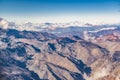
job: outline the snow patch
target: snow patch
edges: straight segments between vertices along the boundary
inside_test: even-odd
[[[99,32],[105,30],[113,30],[117,28],[115,27],[111,27],[107,28],[103,28],[95,31],[88,31],[91,32]]]

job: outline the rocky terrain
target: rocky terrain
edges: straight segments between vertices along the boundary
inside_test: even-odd
[[[119,80],[120,78],[120,74],[119,76],[120,70],[120,52],[119,48],[112,49],[116,51],[110,51],[112,47],[106,47],[102,45],[89,42],[86,41],[77,36],[69,37],[58,37],[52,34],[43,33],[39,32],[21,31],[14,30],[10,29],[6,30],[1,28],[0,31],[1,36],[0,37],[0,65],[1,72],[0,75],[1,80],[52,80],[109,80]],[[114,45],[114,47],[119,45]]]
[[[49,33],[45,32],[29,31],[25,30],[21,31],[14,29],[6,29],[6,23],[1,26],[4,26],[5,24],[5,28],[0,28],[0,80],[120,80],[120,42],[118,41],[112,41],[102,40],[99,42],[95,41],[95,42],[91,40],[92,41],[85,40],[85,39],[75,35],[73,36],[67,36],[61,37],[54,34]]]

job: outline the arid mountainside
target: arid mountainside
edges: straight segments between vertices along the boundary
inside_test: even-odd
[[[77,36],[69,37],[63,37],[55,36],[54,34],[50,34],[45,32],[23,31],[20,31],[12,29],[4,29],[0,28],[0,80],[120,80],[120,48],[118,47],[120,43],[116,41],[116,45],[111,42],[110,44],[104,43],[94,43],[86,41],[83,39]],[[110,45],[114,44],[113,45],[113,46]]]

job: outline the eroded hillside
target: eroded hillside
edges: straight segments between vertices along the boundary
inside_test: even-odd
[[[107,47],[101,43],[94,43],[86,41],[77,36],[69,37],[63,37],[55,36],[55,35],[44,32],[24,31],[18,31],[13,29],[9,29],[5,30],[1,28],[0,31],[0,70],[1,68],[0,79],[3,80],[120,80],[120,53],[118,45],[110,46],[112,43],[111,44],[107,44]],[[112,48],[113,49],[115,50],[113,52]],[[119,42],[116,43],[119,44]]]

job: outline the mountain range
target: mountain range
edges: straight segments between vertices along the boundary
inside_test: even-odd
[[[37,31],[35,26],[31,28],[35,28],[34,30],[26,30],[28,29],[23,30],[19,29],[21,27],[16,27],[15,23],[10,23],[0,18],[0,27],[1,25],[0,32],[0,80],[120,80],[120,42],[118,41],[110,41],[106,40],[99,42],[95,41],[93,41],[102,36],[107,36],[116,33],[119,37],[120,28],[119,30],[119,25],[106,25],[92,26],[92,25],[85,27],[84,26],[80,27],[76,26],[62,27],[57,27],[53,29],[44,28],[44,30],[38,30]],[[88,38],[96,37],[92,40],[86,39],[87,36]],[[48,22],[47,25],[51,25]],[[31,22],[31,26],[33,26],[32,24]],[[56,33],[59,32],[59,34]],[[24,27],[26,26],[21,26]],[[40,28],[42,27],[37,27]]]

